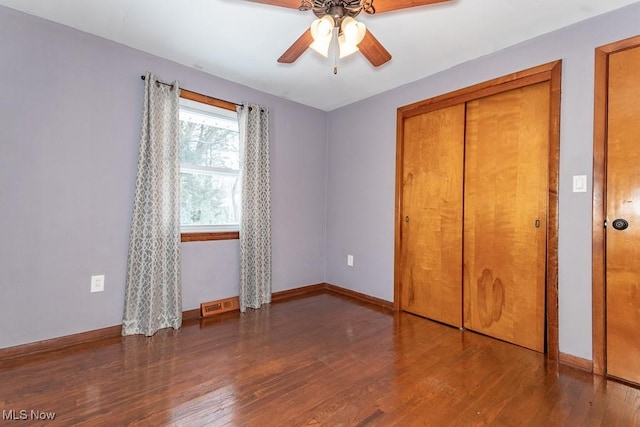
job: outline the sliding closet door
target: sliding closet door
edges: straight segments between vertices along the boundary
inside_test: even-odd
[[[543,352],[545,331],[545,285],[550,101],[550,83],[544,82],[468,102],[467,110],[464,201],[464,327],[532,349]]]
[[[406,311],[459,327],[462,321],[462,289],[461,285],[462,239],[462,216],[464,137],[464,122],[465,110],[464,103],[410,117],[405,120],[403,132],[401,252],[400,256],[401,308]]]

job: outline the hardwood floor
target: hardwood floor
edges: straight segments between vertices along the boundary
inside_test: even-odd
[[[180,331],[163,330],[150,339],[139,336],[110,338],[57,351],[0,362],[0,425],[181,425],[185,426],[220,425],[290,426],[311,425],[413,425],[456,426],[478,425],[539,426],[640,425],[640,390],[548,361],[544,355],[473,333],[465,332],[404,313],[394,314],[387,310],[330,294],[319,294],[277,303],[262,310],[227,314],[203,320],[187,321]],[[54,422],[33,420],[30,411],[55,412]],[[8,418],[24,416],[26,420],[12,423]]]

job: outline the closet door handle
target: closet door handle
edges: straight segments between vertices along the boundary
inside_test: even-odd
[[[615,219],[612,224],[613,228],[617,230],[624,230],[628,228],[629,224],[625,219],[619,218],[620,219]]]
[[[540,227],[541,223],[539,219],[536,219],[535,223],[535,227],[538,228]]]

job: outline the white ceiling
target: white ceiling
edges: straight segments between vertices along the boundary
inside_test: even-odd
[[[313,13],[239,0],[0,0],[0,4],[73,27],[274,95],[328,111],[422,78],[455,65],[588,18],[634,3],[639,0],[457,0],[371,16],[363,13],[358,17],[393,56],[392,60],[379,68],[372,67],[362,55],[357,53],[340,61],[338,75],[332,73],[333,62],[308,49],[294,64],[279,64],[275,61],[308,27],[315,17]]]

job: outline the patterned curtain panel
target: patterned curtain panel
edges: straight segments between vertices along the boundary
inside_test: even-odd
[[[143,334],[149,337],[160,329],[169,327],[177,329],[181,326],[182,315],[179,200],[179,89],[176,81],[170,86],[157,82],[155,76],[147,72],[145,83],[144,104],[135,197],[130,240],[122,335]]]
[[[247,307],[258,309],[263,304],[271,302],[271,209],[268,108],[246,104],[238,107],[239,129],[244,152],[242,174],[242,213],[240,229],[241,279],[239,298],[241,312],[245,312]]]

